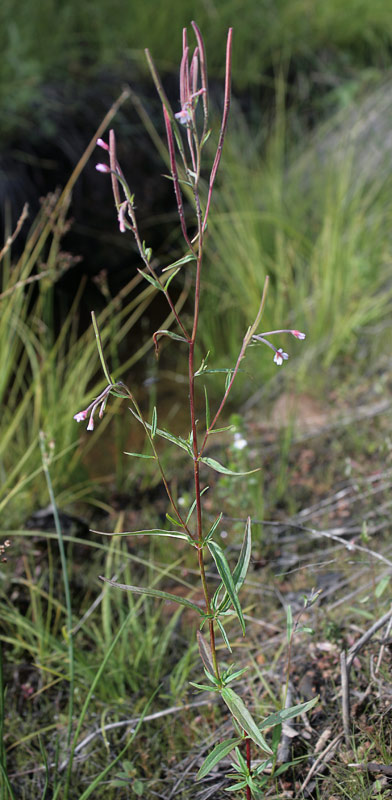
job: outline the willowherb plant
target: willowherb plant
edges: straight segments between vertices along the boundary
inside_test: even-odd
[[[259,795],[268,779],[266,771],[278,775],[287,765],[276,766],[278,746],[282,721],[309,709],[316,701],[282,709],[257,724],[240,696],[232,687],[233,682],[239,680],[246,670],[233,663],[223,669],[218,661],[215,635],[219,631],[229,652],[231,648],[225,626],[227,617],[235,614],[245,636],[245,624],[238,594],[245,580],[251,556],[251,519],[247,520],[239,559],[232,572],[217,536],[221,513],[209,527],[203,514],[203,495],[208,487],[202,484],[202,472],[205,468],[229,475],[249,474],[233,472],[205,453],[210,436],[228,428],[217,427],[248,345],[263,343],[273,350],[275,363],[280,366],[289,355],[269,342],[269,337],[276,334],[290,333],[299,340],[306,336],[297,330],[281,330],[258,333],[268,287],[267,277],[256,319],[246,332],[234,367],[226,370],[226,384],[222,399],[215,412],[211,414],[207,391],[205,387],[205,430],[201,432],[196,418],[195,395],[196,381],[212,372],[205,357],[199,367],[195,368],[195,345],[198,332],[204,247],[208,218],[227,127],[230,104],[232,29],[228,31],[227,41],[224,104],[218,143],[207,187],[201,179],[202,157],[209,134],[209,103],[206,56],[202,36],[196,24],[192,22],[196,43],[193,53],[189,48],[186,28],[183,32],[183,49],[180,67],[180,111],[173,112],[150,54],[146,51],[147,60],[162,106],[166,132],[170,170],[186,252],[182,258],[164,268],[159,276],[152,262],[152,252],[141,238],[135,211],[134,196],[117,160],[114,131],[110,131],[109,144],[100,139],[96,142],[108,155],[108,162],[96,165],[99,172],[110,174],[120,232],[132,231],[143,265],[139,271],[145,279],[166,297],[176,329],[157,330],[153,337],[157,355],[161,336],[169,337],[188,350],[188,361],[190,433],[186,439],[158,427],[156,407],[153,411],[151,422],[144,417],[133,394],[124,383],[113,379],[107,366],[94,314],[92,315],[99,353],[107,384],[106,388],[86,409],[74,415],[78,422],[88,419],[87,430],[93,430],[95,412],[102,416],[110,394],[127,399],[133,415],[142,426],[151,448],[151,458],[156,461],[172,510],[167,516],[175,530],[158,529],[131,532],[137,534],[163,536],[184,540],[195,550],[204,597],[204,608],[185,598],[162,591],[108,582],[122,589],[172,601],[192,609],[200,620],[200,628],[208,627],[208,640],[199,630],[197,636],[207,684],[192,684],[198,689],[219,694],[231,713],[235,734],[232,738],[219,742],[208,756],[196,778],[201,779],[222,759],[234,750],[235,783],[228,790],[246,791],[247,798]],[[180,508],[173,495],[156,446],[157,436],[180,448],[193,462],[194,500],[186,513]],[[187,264],[192,265],[194,288],[193,320],[191,327],[179,314],[170,293],[171,283]],[[221,581],[214,593],[207,582],[205,567],[206,550],[212,557]],[[194,215],[192,224],[185,213],[183,197],[184,186],[193,199]],[[252,768],[251,744],[262,753],[263,760]],[[272,727],[275,732],[270,746],[262,733]]]

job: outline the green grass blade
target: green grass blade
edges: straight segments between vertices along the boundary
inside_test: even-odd
[[[137,735],[138,732],[143,723],[144,719],[151,704],[158,690],[158,687],[146,704],[139,721],[135,729],[120,752],[100,773],[80,797],[79,800],[86,800],[90,797],[92,793],[103,780],[112,768],[124,755],[130,745]]]

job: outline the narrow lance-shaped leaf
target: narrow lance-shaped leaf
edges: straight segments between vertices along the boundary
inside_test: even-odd
[[[103,576],[99,576],[99,579],[115,587],[138,594],[154,597],[176,603],[195,610],[199,615],[204,616],[204,610],[186,598],[181,597],[174,594],[147,588],[121,584],[111,580],[107,579]]]
[[[176,538],[185,540],[192,541],[190,536],[184,532],[175,531],[160,529],[151,529],[134,531],[118,532],[105,532],[97,530],[90,529],[91,532],[94,533],[107,536],[135,536],[133,535],[158,536]]]
[[[200,655],[205,668],[212,674],[214,670],[211,650],[210,646],[199,630],[196,634],[197,638],[197,642]]]
[[[183,265],[193,260],[194,261],[196,260],[196,256],[193,254],[188,254],[181,258],[164,268],[163,268],[162,272],[166,272],[167,271],[175,268],[179,268]]]
[[[224,641],[230,653],[232,653],[232,651],[229,640],[223,625],[220,619],[218,617],[216,620],[218,626],[220,630]]]
[[[222,512],[221,512],[211,527],[204,540],[204,543],[207,544],[212,538],[215,532],[215,531],[219,524],[221,520],[223,515]]]
[[[162,335],[162,336],[166,336],[174,340],[183,342],[187,343],[187,339],[185,337],[175,333],[169,330],[164,329],[160,329],[155,332],[155,336]]]
[[[155,456],[153,455],[144,454],[140,453],[124,451],[124,454],[138,458],[147,459],[151,459],[155,460]]]
[[[241,744],[243,740],[239,737],[223,741],[215,746],[213,750],[209,754],[198,772],[196,776],[196,780],[199,780],[206,776],[213,768],[213,767],[229,754],[236,746]]]
[[[228,707],[232,715],[252,740],[265,752],[272,755],[272,750],[268,745],[260,732],[259,728],[248,710],[240,697],[229,687],[224,687],[221,691],[222,698]]]
[[[215,562],[218,571],[231,602],[240,622],[243,633],[245,636],[245,624],[240,604],[228,563],[221,547],[215,541],[209,541],[208,546],[209,550]]]
[[[233,572],[233,579],[237,595],[240,590],[244,582],[248,569],[250,561],[252,540],[251,539],[251,518],[248,517],[245,528],[244,536],[238,561]],[[215,593],[212,604],[213,608],[217,608],[221,614],[227,611],[230,605],[230,599],[226,591],[222,600],[218,606],[218,602],[219,595],[223,587],[223,584],[220,585]]]
[[[187,515],[186,521],[186,525],[187,524],[191,517],[194,510],[196,506],[196,499],[195,499],[192,504]],[[200,498],[209,488],[209,486],[206,486],[200,493]]]
[[[206,386],[204,386],[205,400],[205,406],[206,412],[205,410],[206,420],[206,428],[208,431],[208,429],[210,425],[210,411],[208,397]]]
[[[163,286],[161,286],[157,279],[153,278],[152,276],[141,269],[138,268],[138,271],[143,278],[144,278],[159,291],[164,291]]]
[[[223,474],[235,476],[242,476],[250,474],[259,471],[259,468],[247,471],[239,472],[230,470],[224,466],[214,459],[207,457],[203,457],[199,460],[216,471]]]
[[[301,704],[283,709],[268,716],[259,726],[259,730],[264,730],[280,724],[284,721],[292,718],[308,711],[319,702],[319,696],[316,696],[311,700]]]
[[[178,437],[162,429],[156,428],[156,434],[176,445],[187,452],[192,455],[189,445],[182,437]],[[143,421],[139,415],[135,412],[133,408],[129,407],[129,409],[133,415],[137,420],[143,424]],[[146,428],[151,431],[151,425],[145,421],[144,422]]]

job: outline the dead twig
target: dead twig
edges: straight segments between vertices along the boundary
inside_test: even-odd
[[[342,651],[340,656],[341,670],[342,702],[342,715],[345,740],[347,745],[350,746],[350,700],[349,695],[350,683],[350,671],[354,659],[363,646],[367,643],[378,630],[391,620],[392,616],[392,608],[372,625],[349,650],[348,653]]]
[[[310,781],[312,777],[324,767],[326,762],[331,759],[336,749],[339,742],[341,741],[343,735],[341,732],[332,740],[313,763],[306,777],[299,790],[297,797],[298,799],[301,797],[304,790]]]

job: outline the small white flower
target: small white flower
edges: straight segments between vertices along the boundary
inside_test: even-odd
[[[105,173],[109,173],[110,171],[110,167],[107,165],[102,163],[98,163],[97,165],[96,163],[96,169],[98,172]]]
[[[241,450],[247,447],[248,443],[246,439],[238,432],[234,433],[234,438],[233,447],[236,449]]]
[[[186,126],[187,125],[191,122],[191,116],[188,108],[185,106],[186,107],[182,108],[180,112],[175,113],[175,117],[181,124]]]
[[[289,357],[288,354],[283,351],[280,347],[276,352],[273,360],[278,366],[282,365],[284,360],[288,360]]]

